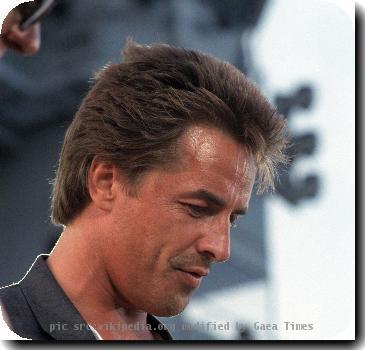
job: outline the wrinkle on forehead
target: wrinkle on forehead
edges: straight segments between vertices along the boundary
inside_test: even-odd
[[[186,154],[189,158],[189,160],[194,160],[200,162],[222,158],[222,150],[221,148],[222,138],[220,138],[218,142],[214,135],[220,136],[224,133],[219,130],[212,127],[198,126],[194,126],[187,130],[189,131],[181,138],[181,144],[185,146]],[[226,157],[235,158],[236,162],[236,175],[243,176],[249,172],[255,171],[256,169],[254,158],[251,154],[248,149],[236,142],[229,136],[227,139],[231,142],[224,142],[235,145],[234,153],[225,153],[223,156]],[[208,129],[211,132],[207,132]]]
[[[181,145],[184,150],[183,158],[185,158],[184,167],[196,167],[204,172],[206,171],[205,176],[210,176],[213,168],[220,173],[225,178],[228,192],[232,194],[237,193],[243,194],[251,191],[252,184],[256,173],[256,168],[254,158],[251,154],[248,149],[241,145],[228,135],[213,127],[201,126],[193,126],[181,137]]]

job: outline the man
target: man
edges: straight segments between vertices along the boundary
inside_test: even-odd
[[[19,335],[33,339],[129,339],[170,339],[170,335],[153,316],[173,316],[183,311],[194,291],[215,262],[225,262],[229,257],[229,243],[230,227],[237,217],[247,211],[252,189],[257,177],[258,192],[272,187],[276,166],[286,160],[283,152],[286,142],[284,121],[250,81],[233,66],[198,52],[161,45],[141,46],[129,41],[124,51],[124,62],[105,66],[95,77],[96,82],[85,98],[66,134],[54,183],[52,203],[52,221],[65,229],[50,255],[39,256],[23,280],[0,291],[0,295],[8,324]]]

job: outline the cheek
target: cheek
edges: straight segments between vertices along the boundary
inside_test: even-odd
[[[169,271],[169,262],[173,257],[185,254],[189,251],[190,254],[198,232],[198,221],[190,217],[181,210],[174,209],[172,210],[166,210],[165,214],[147,218],[149,219],[147,223],[139,227],[140,231],[139,234],[143,237],[136,248],[138,251],[144,265],[143,268],[151,273],[155,272],[162,273]]]
[[[177,255],[183,254],[193,246],[196,239],[202,232],[207,230],[203,228],[209,225],[208,220],[204,221],[195,219],[188,215],[185,209],[178,205],[174,206],[168,205],[162,202],[156,202],[150,205],[134,208],[124,215],[116,215],[113,221],[113,231],[108,250],[113,252],[113,260],[117,261],[123,258],[123,261],[130,261],[128,269],[143,274],[166,270],[169,259]]]

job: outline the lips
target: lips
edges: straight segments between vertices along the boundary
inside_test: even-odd
[[[208,275],[209,272],[210,271],[203,268],[191,268],[187,269],[180,269],[181,271],[189,273],[193,275],[193,276],[198,278],[203,277]]]
[[[177,269],[177,270],[183,278],[184,282],[190,285],[195,288],[199,286],[203,277],[209,274],[209,270],[208,270],[201,268],[190,268],[188,269]]]

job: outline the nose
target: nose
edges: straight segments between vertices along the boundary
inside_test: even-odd
[[[230,225],[228,221],[223,224],[216,224],[206,228],[206,232],[204,234],[197,242],[197,249],[200,254],[206,255],[210,257],[214,261],[219,262],[223,262],[229,259],[230,255]]]

